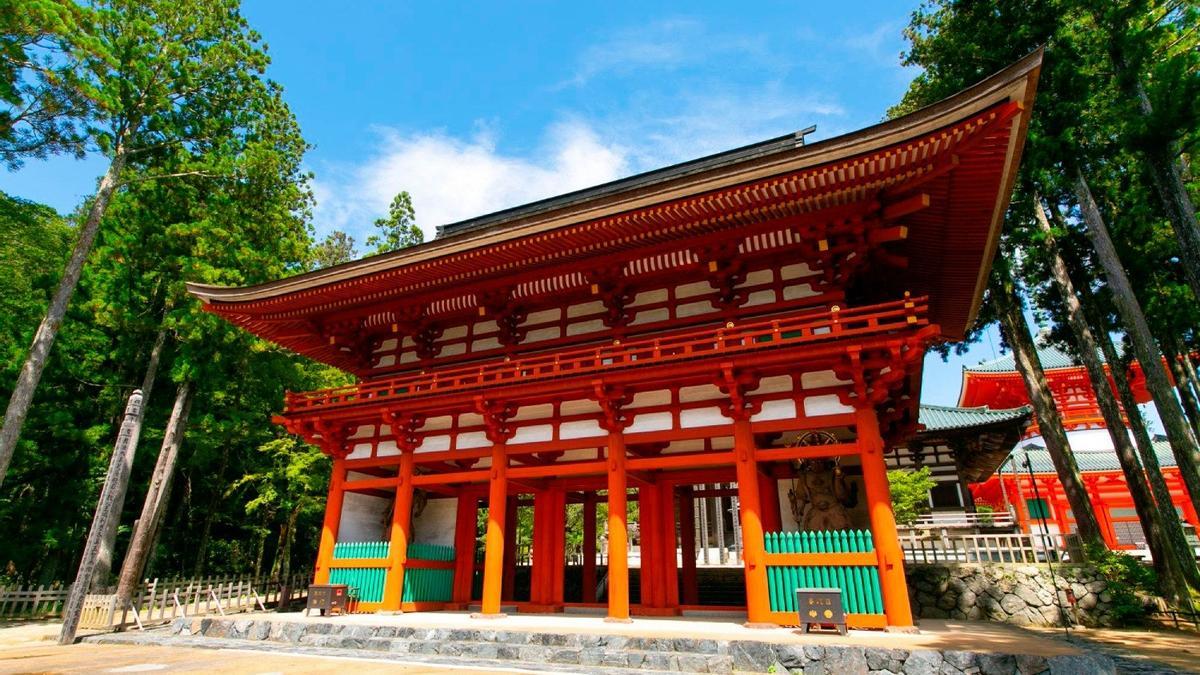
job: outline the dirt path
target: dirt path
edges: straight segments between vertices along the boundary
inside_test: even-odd
[[[344,674],[351,671],[356,675],[373,675],[387,673],[400,673],[408,675],[427,675],[450,672],[470,675],[482,673],[517,673],[530,672],[516,669],[492,669],[484,670],[443,665],[295,654],[223,649],[201,649],[181,647],[102,645],[84,643],[67,647],[53,646],[11,647],[0,652],[0,674],[145,673],[210,673],[215,672],[249,675],[274,675],[278,673]]]

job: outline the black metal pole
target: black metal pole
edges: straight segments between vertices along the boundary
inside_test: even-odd
[[[1066,635],[1069,637],[1071,622],[1069,615],[1063,606],[1057,586],[1057,580],[1051,555],[1049,553],[1049,543],[1050,535],[1046,518],[1050,503],[1042,501],[1037,483],[1033,474],[1028,452],[1024,451],[1023,465],[1026,469],[1032,485],[1036,502],[1039,508],[1039,519],[1041,523],[1043,535],[1043,543],[1047,550],[1046,560],[1051,577],[1055,602],[1060,610],[1060,615]],[[1064,546],[1067,533],[1059,533],[1063,536]]]

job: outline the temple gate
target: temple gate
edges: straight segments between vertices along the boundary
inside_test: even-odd
[[[916,430],[923,355],[933,341],[960,338],[978,306],[1021,149],[1040,60],[1037,54],[935,106],[850,135],[806,146],[800,133],[441,228],[438,239],[423,245],[245,289],[190,286],[210,310],[280,345],[358,375],[355,386],[288,395],[278,422],[328,453],[334,463],[314,580],[356,579],[363,610],[408,611],[477,607],[479,616],[499,616],[504,608],[547,613],[573,606],[602,608],[616,622],[637,615],[675,615],[697,607],[696,494],[735,499],[748,622],[794,624],[797,620],[778,590],[800,578],[844,588],[851,627],[912,626],[901,555],[889,498],[884,451]],[[566,513],[577,504],[583,508],[580,600],[566,601]],[[800,463],[828,459],[862,497],[843,517],[849,486],[832,486]],[[839,529],[803,534],[784,499],[804,481],[808,522]],[[526,555],[516,539],[517,522],[532,510],[532,543]],[[528,583],[516,577],[517,559],[529,555]]]

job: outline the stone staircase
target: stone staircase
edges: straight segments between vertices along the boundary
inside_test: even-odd
[[[460,628],[436,628],[331,620],[290,620],[265,613],[240,617],[178,619],[163,629],[91,636],[84,641],[106,644],[143,644],[315,654],[436,665],[516,669],[527,672],[565,672],[610,675],[675,672],[699,673],[770,672],[900,675],[1033,674],[1083,673],[1101,675],[1116,672],[1111,659],[1095,654],[1043,657],[1013,654],[874,647],[809,641],[777,643],[756,640],[533,631],[482,627]]]

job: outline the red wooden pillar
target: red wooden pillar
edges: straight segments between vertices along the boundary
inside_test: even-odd
[[[762,510],[757,464],[755,457],[757,448],[748,416],[739,412],[735,414],[733,424],[735,469],[738,485],[739,507],[742,531],[743,559],[747,598],[747,616],[749,625],[770,623],[769,593],[765,557],[765,540],[761,514]]]
[[[320,585],[329,584],[330,566],[336,545],[344,498],[344,491],[343,487],[346,474],[345,461],[343,457],[334,457],[326,507],[320,539],[316,567],[314,571],[314,583]]]
[[[904,569],[903,555],[899,542],[887,478],[883,443],[875,410],[869,407],[856,410],[856,430],[873,538],[878,557],[878,563],[885,614],[889,626],[900,627],[911,627],[913,623]]]
[[[485,555],[483,589],[481,604],[481,616],[500,617],[501,593],[504,577],[504,567],[506,534],[507,474],[507,460],[504,443],[500,442],[493,442],[491,457],[489,496],[489,513],[485,543]]]
[[[1018,477],[1013,480],[1015,498],[1013,502],[1020,531],[1028,533],[1032,533],[1031,521],[1023,491],[1020,487],[1022,479]],[[1002,476],[1001,480],[1005,480]]]
[[[782,528],[782,516],[779,496],[778,481],[775,476],[760,471],[758,475],[760,484],[759,490],[762,509],[762,524],[765,532],[779,532]]]
[[[394,505],[390,530],[389,556],[390,568],[386,574],[381,610],[389,612],[398,612],[401,608],[403,580],[407,558],[407,549],[410,537],[413,488],[412,481],[414,462],[414,451],[410,448],[402,451],[397,481]]]
[[[606,621],[615,622],[629,622],[630,609],[628,559],[626,449],[622,433],[616,429],[608,434],[607,498],[608,502],[608,610]]]
[[[1059,499],[1058,492],[1055,480],[1046,480],[1042,482],[1046,490],[1055,523],[1060,535],[1066,536],[1070,531],[1067,513],[1070,507],[1068,502],[1064,499]]]
[[[669,608],[679,608],[679,589],[675,505],[675,490],[672,484],[664,482],[659,484],[660,516],[660,547],[664,597],[663,606]]]
[[[1186,490],[1181,488],[1182,495],[1173,495],[1173,501],[1183,509],[1183,519],[1191,525],[1194,531],[1200,532],[1200,517],[1191,501],[1186,495]]]
[[[548,523],[550,505],[550,493],[546,490],[536,490],[533,494],[533,521],[531,551],[530,590],[530,602],[535,605],[543,605],[548,602],[549,570],[549,556],[551,545]]]
[[[643,607],[662,607],[659,602],[661,588],[660,569],[658,559],[658,515],[659,511],[657,490],[655,485],[644,485],[638,490],[639,512],[640,564],[640,587],[641,603]]]
[[[1117,537],[1113,523],[1109,504],[1101,496],[1101,491],[1097,480],[1085,480],[1085,484],[1093,510],[1098,522],[1104,542],[1109,549],[1116,549],[1118,545]]]
[[[550,558],[551,587],[548,602],[558,608],[562,607],[564,597],[565,566],[566,491],[561,488],[555,488],[552,492],[553,498],[550,526],[553,545]]]
[[[502,583],[502,600],[511,601],[514,596],[517,544],[518,506],[518,497],[514,495],[507,497],[504,508],[504,518],[506,525],[503,560],[504,567]]]
[[[596,527],[597,507],[595,491],[585,491],[583,501],[582,584],[582,601],[586,603],[593,603],[597,601],[596,595],[597,575],[596,565],[597,559],[597,532]]]
[[[474,572],[476,529],[478,498],[474,490],[464,488],[459,491],[457,504],[455,534],[455,561],[453,591],[453,601],[463,609],[470,603]]]
[[[681,552],[682,603],[686,605],[698,605],[698,586],[696,568],[695,500],[692,486],[681,486],[679,495],[680,503],[679,515],[680,525]]]

